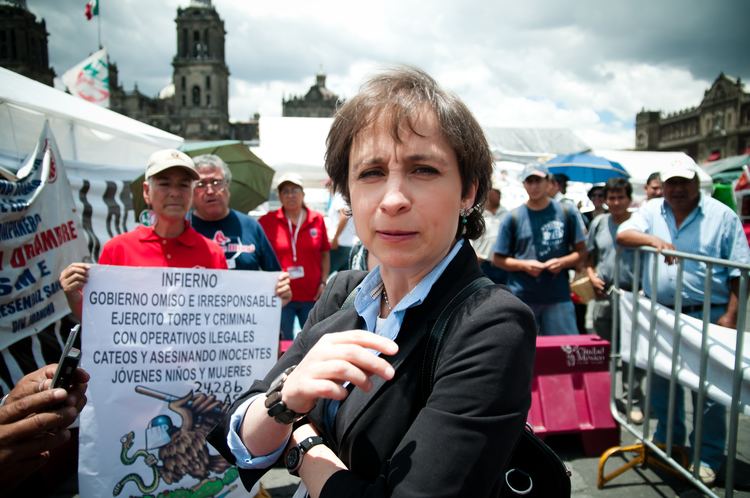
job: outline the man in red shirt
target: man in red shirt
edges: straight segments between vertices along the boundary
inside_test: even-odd
[[[304,203],[304,193],[301,175],[289,173],[281,176],[277,189],[282,207],[263,216],[259,220],[279,260],[283,271],[288,272],[291,280],[292,300],[282,308],[281,323],[282,339],[289,340],[293,339],[294,318],[298,319],[301,326],[305,323],[307,317],[315,302],[322,293],[330,270],[330,246],[322,214],[307,208]]]
[[[122,266],[194,268],[227,269],[227,264],[223,252],[217,244],[205,238],[191,228],[185,217],[191,205],[194,183],[199,177],[192,159],[182,152],[172,149],[166,149],[153,153],[147,163],[143,188],[144,200],[152,207],[155,217],[153,226],[139,226],[131,232],[118,235],[106,243],[97,263]],[[72,263],[61,273],[60,281],[73,314],[80,320],[81,316],[83,287],[87,280],[89,263]]]

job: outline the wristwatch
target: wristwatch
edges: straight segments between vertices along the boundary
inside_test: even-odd
[[[324,438],[320,436],[314,436],[312,437],[308,437],[304,439],[296,446],[289,449],[285,457],[285,464],[288,471],[291,475],[298,476],[299,467],[301,467],[304,455],[313,447],[320,444],[324,444],[325,442]]]
[[[294,369],[297,365],[293,365],[282,372],[271,384],[269,389],[266,393],[265,405],[268,415],[273,418],[279,423],[285,425],[293,424],[303,418],[307,413],[300,414],[288,408],[282,400],[281,390],[287,377]]]

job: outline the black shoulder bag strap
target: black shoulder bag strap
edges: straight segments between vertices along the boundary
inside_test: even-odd
[[[479,277],[468,284],[450,300],[438,317],[435,323],[429,332],[420,374],[420,385],[423,399],[425,403],[432,389],[439,350],[440,352],[447,326],[457,309],[478,289],[494,285],[494,284],[488,277]]]
[[[556,453],[533,433],[528,423],[518,440],[504,472],[504,480],[500,493],[500,498],[517,496],[555,498],[570,498],[571,492],[570,473]],[[470,283],[452,299],[441,313],[430,331],[420,374],[420,384],[425,404],[432,389],[438,356],[447,330],[447,325],[463,302],[479,289],[493,285],[492,281],[485,277],[480,277]]]

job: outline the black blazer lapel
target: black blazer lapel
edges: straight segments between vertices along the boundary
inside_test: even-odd
[[[364,410],[376,397],[386,384],[385,380],[378,376],[372,376],[371,380],[373,385],[371,390],[367,392],[357,388],[353,389],[345,401],[341,405],[336,418],[335,429],[337,441],[343,441],[345,436]],[[398,374],[401,370],[401,364],[414,353],[423,350],[417,347],[424,338],[425,325],[434,323],[436,317],[428,318],[428,323],[422,322],[421,327],[416,319],[407,321],[408,313],[401,327],[402,332],[398,337],[399,351],[394,357],[384,357],[394,368]]]
[[[338,332],[355,329],[360,329],[364,327],[363,319],[357,313],[353,307],[348,309],[338,311],[314,325],[308,332],[314,338],[315,342],[326,333],[333,332]],[[325,419],[324,408],[326,404],[320,399],[308,416],[314,423],[317,428],[328,441],[339,441],[336,439],[332,438],[332,434],[328,434],[324,422]]]
[[[441,311],[453,296],[469,282],[483,275],[479,268],[475,254],[468,241],[466,240],[454,259],[434,285],[423,303],[407,311],[398,336],[399,351],[394,357],[385,357],[394,368],[398,375],[404,362],[413,354],[421,354],[423,347],[416,348],[424,341],[426,331],[432,327]],[[355,388],[341,405],[337,414],[335,426],[336,441],[343,443],[353,426],[367,406],[375,399],[386,384],[382,378],[375,376],[371,378],[373,386],[369,393]],[[418,367],[421,363],[421,358],[414,358]]]

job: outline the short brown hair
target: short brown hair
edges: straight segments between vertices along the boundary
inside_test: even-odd
[[[415,134],[414,123],[426,106],[435,113],[440,129],[456,155],[462,187],[462,197],[467,194],[472,184],[476,182],[477,188],[474,207],[468,216],[464,237],[474,239],[479,237],[485,230],[481,207],[491,186],[491,178],[493,161],[491,152],[481,127],[464,103],[456,96],[442,89],[433,78],[423,71],[413,67],[398,67],[378,74],[363,84],[359,93],[338,109],[328,135],[325,162],[326,171],[332,180],[334,190],[342,194],[346,201],[350,202],[348,185],[349,157],[353,140],[358,133],[383,117],[396,143],[401,141],[398,132],[399,126],[405,122]],[[457,237],[462,233],[462,227],[458,224]]]

